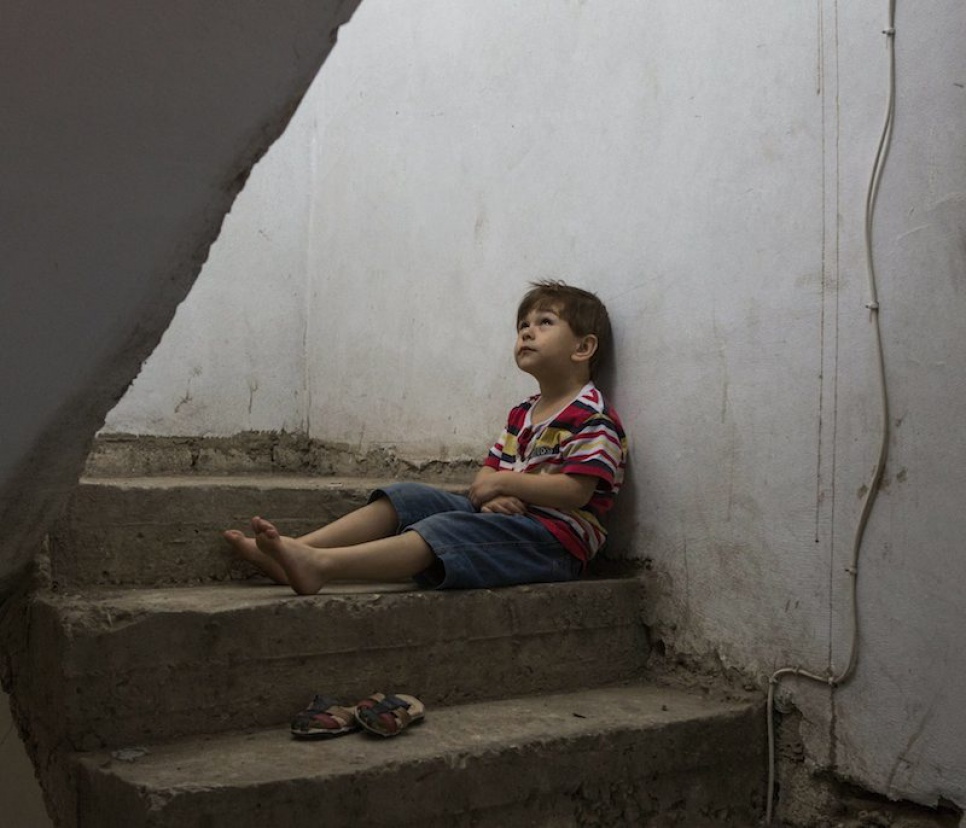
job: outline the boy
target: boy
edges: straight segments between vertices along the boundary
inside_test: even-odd
[[[594,294],[559,282],[535,282],[517,309],[516,365],[536,379],[540,392],[511,410],[503,435],[492,448],[464,498],[419,483],[397,482],[374,492],[366,506],[300,538],[282,537],[269,520],[253,517],[254,540],[233,529],[224,534],[236,551],[276,581],[290,585],[297,594],[314,594],[332,580],[397,580],[413,578],[420,586],[434,588],[478,588],[576,579],[606,537],[600,523],[621,485],[626,458],[626,439],[618,416],[604,401],[591,378],[611,335],[607,310]]]

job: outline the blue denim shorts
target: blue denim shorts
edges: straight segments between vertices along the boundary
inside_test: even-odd
[[[582,572],[582,562],[567,551],[548,529],[532,517],[503,515],[478,512],[468,498],[414,482],[401,482],[388,485],[371,493],[370,502],[384,495],[390,500],[399,518],[398,532],[415,531],[425,540],[437,558],[435,564],[413,577],[420,587],[439,589],[487,588],[530,583],[570,581],[579,578]]]

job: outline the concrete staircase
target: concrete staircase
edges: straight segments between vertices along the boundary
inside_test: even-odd
[[[648,682],[649,641],[640,616],[644,595],[637,579],[594,578],[577,583],[446,593],[422,592],[403,585],[335,585],[310,598],[258,579],[232,555],[218,533],[256,513],[272,517],[288,533],[301,532],[360,504],[378,480],[273,475],[262,477],[158,477],[84,480],[52,536],[49,585],[25,598],[5,634],[13,698],[58,825],[72,826],[494,826],[751,826],[760,818],[764,793],[764,724],[761,699],[677,689]],[[287,722],[319,692],[355,701],[376,690],[416,694],[427,706],[426,721],[391,740],[356,733],[323,743],[292,740]]]

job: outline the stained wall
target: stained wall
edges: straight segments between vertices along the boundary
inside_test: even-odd
[[[852,625],[847,573],[857,521],[883,432],[863,230],[867,187],[888,98],[887,3],[615,2],[431,2],[404,9],[385,0],[366,0],[284,137],[239,200],[209,265],[161,346],[108,422],[108,431],[161,434],[227,434],[254,428],[297,429],[363,449],[384,444],[410,456],[478,456],[494,437],[506,408],[531,389],[510,358],[514,304],[530,278],[562,277],[595,290],[609,304],[617,332],[616,363],[604,378],[632,439],[631,473],[614,529],[611,554],[648,561],[648,619],[669,647],[765,678],[785,664],[836,674],[847,662]],[[966,803],[966,726],[959,709],[966,682],[962,548],[966,389],[963,381],[966,159],[966,9],[952,1],[898,3],[896,120],[874,225],[873,242],[889,399],[889,460],[858,567],[859,663],[854,679],[836,692],[795,679],[781,684],[779,697],[802,709],[809,761],[890,797]]]

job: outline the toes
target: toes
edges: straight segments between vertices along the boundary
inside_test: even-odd
[[[255,517],[252,521],[252,526],[256,534],[264,535],[273,540],[279,538],[279,533],[275,526],[268,521],[259,517]]]
[[[233,547],[240,548],[245,546],[245,541],[249,540],[241,531],[232,529],[224,531],[223,534],[224,539],[230,543]]]

